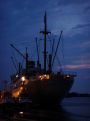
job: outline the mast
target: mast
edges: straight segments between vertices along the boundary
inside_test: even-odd
[[[28,58],[27,47],[26,49],[26,73],[27,75],[28,67]]]
[[[47,45],[46,41],[47,43],[46,38],[47,34],[51,33],[52,32],[48,32],[47,29],[47,18],[46,13],[45,11],[44,20],[44,31],[42,31],[40,32],[44,34],[44,73],[46,73],[46,63],[47,53],[46,46]]]
[[[39,51],[37,39],[36,37],[36,46],[38,59],[37,62],[37,66],[40,70],[41,67],[39,54]]]
[[[45,11],[44,22],[44,70],[46,73],[46,55],[47,57],[46,53],[47,55],[46,50],[46,40],[47,28],[47,22],[46,17],[46,13]]]

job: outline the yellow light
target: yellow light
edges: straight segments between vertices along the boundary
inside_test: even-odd
[[[29,80],[26,79],[24,83],[24,85],[27,85],[29,81]]]
[[[51,77],[48,75],[46,75],[46,78],[49,79]]]
[[[21,92],[23,88],[24,87],[20,87]]]
[[[48,80],[50,78],[49,74],[45,75],[47,74],[43,75],[40,75],[39,78],[41,80]]]
[[[15,98],[19,97],[23,90],[23,87],[20,87],[12,91],[12,97],[16,97]]]
[[[25,77],[23,75],[21,78],[22,81],[25,81]]]

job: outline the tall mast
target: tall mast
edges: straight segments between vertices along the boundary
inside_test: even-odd
[[[47,55],[46,50],[46,41],[47,29],[47,22],[46,17],[46,13],[45,11],[44,22],[44,70],[46,73],[46,55],[47,57],[46,53]]]
[[[45,11],[44,20],[44,31],[42,31],[40,32],[44,34],[44,74],[46,71],[46,63],[47,53],[46,46],[47,45],[46,41],[47,43],[46,38],[47,34],[51,32],[48,32],[47,29],[47,18],[46,13]]]

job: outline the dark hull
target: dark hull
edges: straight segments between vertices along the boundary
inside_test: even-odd
[[[28,95],[26,96],[29,97],[32,99],[32,103],[39,104],[47,104],[45,105],[50,104],[59,104],[62,100],[67,94],[71,88],[74,81],[73,78],[69,78],[71,79],[65,79],[55,80],[57,79],[49,80],[41,80],[31,81],[29,82],[22,94],[22,96]]]

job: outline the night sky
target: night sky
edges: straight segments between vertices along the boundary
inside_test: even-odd
[[[60,34],[60,31],[63,30],[63,43],[62,41],[63,49],[60,44],[60,48],[61,47],[58,52],[58,57],[60,60],[61,64],[65,71],[75,72],[77,73],[77,77],[75,78],[75,82],[71,90],[72,91],[84,93],[90,93],[90,0],[0,0],[0,88],[3,88],[5,80],[11,81],[10,80],[10,76],[15,70],[12,64],[11,57],[13,55],[17,61],[21,60],[23,61],[22,57],[19,56],[10,46],[11,43],[15,45],[22,53],[25,53],[25,47],[27,47],[31,59],[35,59],[37,58],[35,52],[36,51],[35,44],[35,37],[42,38],[42,35],[39,34],[40,31],[43,30],[43,19],[45,11],[47,11],[48,24],[48,28],[51,32],[53,37],[55,37],[56,43],[58,39]],[[56,61],[54,65],[54,70],[59,70],[61,66],[59,66]],[[42,39],[40,39],[39,44],[42,43]],[[62,55],[60,49],[64,51]]]

